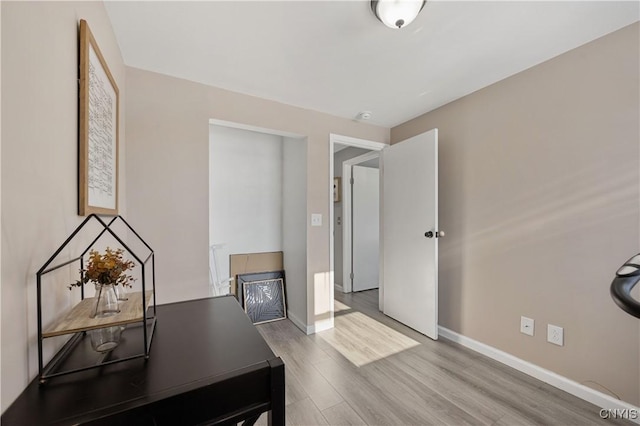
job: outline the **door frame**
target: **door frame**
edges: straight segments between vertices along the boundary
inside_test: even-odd
[[[334,220],[333,189],[335,144],[339,144],[354,147],[368,149],[374,151],[380,151],[389,144],[378,142],[330,133],[329,136],[329,174],[327,185],[327,189],[329,205],[329,230],[330,242],[329,246],[330,250],[330,286],[331,290],[335,289],[334,264],[334,245],[335,241],[334,234]],[[334,305],[333,292],[331,291],[329,297],[330,297],[331,315],[333,316]],[[380,285],[382,289],[383,283],[381,279]]]
[[[342,287],[344,293],[352,293],[352,283],[351,274],[353,270],[352,259],[353,236],[352,211],[352,186],[346,177],[352,177],[353,166],[357,165],[375,158],[380,158],[380,151],[371,151],[343,162],[342,175],[343,177],[342,182],[343,234],[342,232],[343,252],[343,283]],[[346,265],[351,265],[347,270]]]

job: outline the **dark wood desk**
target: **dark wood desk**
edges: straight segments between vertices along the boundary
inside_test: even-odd
[[[137,359],[52,379],[44,385],[39,385],[36,378],[0,418],[3,426],[30,426],[54,424],[142,425],[160,425],[231,424],[255,417],[268,410],[270,423],[274,425],[285,425],[284,364],[271,350],[232,296],[225,296],[157,306],[157,324],[148,361]]]

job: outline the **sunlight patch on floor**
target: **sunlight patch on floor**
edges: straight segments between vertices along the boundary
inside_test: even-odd
[[[339,301],[335,301],[335,313],[344,312],[335,316],[335,327],[316,334],[338,351],[353,364],[359,367],[382,359],[419,345],[418,342],[396,331],[360,312],[346,312],[352,309]]]
[[[334,300],[334,312],[338,312],[351,310],[352,308],[349,306],[337,300]]]

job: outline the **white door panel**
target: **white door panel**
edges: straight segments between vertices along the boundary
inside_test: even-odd
[[[438,338],[438,241],[436,237],[438,228],[438,203],[437,128],[386,148],[382,152],[383,204],[383,224],[382,228],[383,252],[383,276],[384,290],[383,299],[384,313],[433,339]],[[433,237],[428,239],[425,235],[429,231],[433,232]]]
[[[359,166],[352,166],[353,177],[352,196],[353,252],[352,257],[353,269],[353,291],[360,291],[378,288],[379,284],[379,196],[380,192],[379,173],[378,169]]]

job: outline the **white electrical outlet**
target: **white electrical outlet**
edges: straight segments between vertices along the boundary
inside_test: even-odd
[[[563,338],[563,328],[561,327],[550,324],[548,324],[547,335],[547,341],[551,343],[562,347],[564,343]]]
[[[532,336],[534,335],[534,319],[522,316],[521,319],[520,332],[527,335]]]

